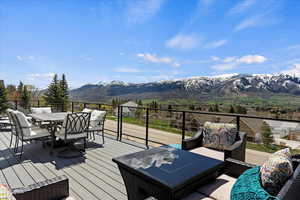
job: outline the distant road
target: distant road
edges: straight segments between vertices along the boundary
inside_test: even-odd
[[[151,128],[149,128],[149,140],[151,140],[162,143],[167,144],[180,144],[181,142],[181,135],[168,132]],[[269,153],[257,151],[249,149],[247,149],[246,152],[246,162],[248,162],[254,164],[260,165],[264,163],[264,161],[268,159]],[[125,134],[137,137],[144,138],[144,140],[146,135],[145,132],[145,127],[133,124],[131,124],[123,122],[123,134]],[[106,120],[105,123],[105,129],[109,129],[115,131],[117,131],[117,121],[110,120]],[[128,139],[136,141],[140,143],[144,143],[145,141],[131,137],[123,135],[123,139]],[[149,142],[149,145],[154,146],[159,146],[161,145],[155,143]]]

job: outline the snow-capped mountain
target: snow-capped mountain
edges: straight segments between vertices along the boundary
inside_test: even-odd
[[[246,95],[250,93],[264,94],[283,93],[287,94],[300,95],[300,79],[289,75],[283,74],[271,75],[273,74],[256,74],[252,75],[234,74],[224,74],[226,75],[210,76],[201,76],[182,79],[171,80],[137,84],[131,83],[127,83],[120,81],[113,81],[110,83],[101,83],[93,85],[89,84],[77,89],[71,91],[71,95],[75,99],[94,101],[108,99],[113,97],[136,98],[185,98],[191,96],[195,97],[203,95],[214,95],[223,96],[232,94],[237,95],[241,94]]]

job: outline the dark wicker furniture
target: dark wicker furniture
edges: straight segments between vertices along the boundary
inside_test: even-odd
[[[238,132],[237,135],[235,143],[233,145],[226,149],[224,149],[224,160],[228,158],[231,158],[242,161],[245,161],[246,138],[246,133],[240,132]],[[185,150],[191,150],[197,148],[202,147],[203,140],[203,136],[204,134],[202,130],[201,131],[197,133],[194,137],[187,139],[183,140],[182,143],[182,149]]]
[[[59,176],[52,179],[49,179],[45,181],[30,185],[25,187],[14,189],[12,189],[12,192],[16,200],[61,200],[69,196],[69,182],[67,177],[63,175],[64,176]]]
[[[117,163],[126,186],[127,194],[129,200],[139,200],[148,198],[150,196],[163,200],[175,200],[185,196],[210,179],[214,179],[222,170],[224,162],[222,161],[199,155],[191,153],[187,151],[176,149],[169,147],[159,147],[119,157],[112,160]]]

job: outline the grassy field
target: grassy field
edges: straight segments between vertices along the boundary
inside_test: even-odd
[[[259,151],[270,153],[273,153],[281,149],[287,148],[282,146],[276,145],[274,145],[266,146],[262,144],[258,144],[250,142],[247,142],[247,144],[246,148]],[[295,154],[299,154],[300,152],[300,150],[292,150],[292,153]]]

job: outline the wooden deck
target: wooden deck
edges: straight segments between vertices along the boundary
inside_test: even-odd
[[[116,164],[112,162],[112,158],[126,154],[143,150],[143,148],[135,145],[123,142],[119,142],[108,136],[105,139],[105,143],[102,147],[102,139],[97,135],[95,141],[89,142],[85,157],[72,159],[62,159],[55,156],[50,156],[48,152],[49,148],[43,149],[41,143],[36,143],[26,144],[24,147],[23,162],[20,162],[19,157],[14,155],[9,146],[10,133],[6,132],[0,132],[0,183],[6,184],[12,188],[16,188],[35,183],[61,175],[65,175],[69,178],[70,188],[70,195],[77,200],[94,200],[98,199],[107,200],[123,200],[127,199],[125,186]]]

